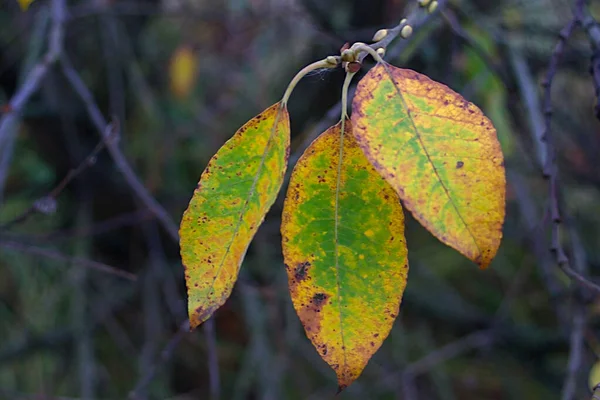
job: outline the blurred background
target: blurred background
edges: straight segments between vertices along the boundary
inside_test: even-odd
[[[594,48],[594,18],[600,18],[600,1],[589,1],[586,30],[576,26],[565,47],[553,80],[551,136],[557,153],[558,181],[551,197],[541,170],[546,160],[543,81],[560,31],[573,19],[572,0],[460,0],[439,2],[443,12],[429,16],[411,0],[68,0],[37,0],[31,4],[2,0],[0,12],[0,399],[327,399],[335,396],[336,377],[310,344],[291,305],[281,253],[279,226],[285,187],[253,241],[230,299],[205,326],[190,334],[185,328],[186,308],[184,277],[174,233],[208,158],[246,121],[280,99],[289,81],[302,66],[338,52],[344,42],[369,41],[377,29],[395,26],[406,15],[416,29],[411,39],[392,42],[386,58],[391,64],[416,70],[450,86],[478,106],[493,120],[505,155],[508,181],[507,214],[502,245],[490,269],[483,271],[439,242],[408,216],[406,234],[411,268],[400,314],[389,337],[357,381],[337,397],[341,399],[590,399],[590,371],[600,356],[600,302],[597,294],[575,283],[559,268],[552,252],[553,206],[557,199],[563,217],[560,232],[553,240],[562,246],[573,270],[584,276],[600,276],[600,123],[595,115],[596,97],[590,69]],[[289,103],[292,125],[292,161],[296,160],[313,138],[338,120],[342,70],[312,73],[300,83]]]

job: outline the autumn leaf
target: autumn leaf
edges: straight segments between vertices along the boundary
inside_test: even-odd
[[[22,11],[27,11],[29,7],[35,0],[17,0],[18,3]]]
[[[226,142],[208,164],[201,177],[188,208],[183,216],[180,228],[180,243],[188,293],[188,310],[192,330],[210,317],[227,299],[237,278],[242,260],[253,237],[275,199],[283,182],[289,151],[290,134],[287,108],[277,103],[242,126],[230,140]]]
[[[176,50],[171,57],[169,69],[170,87],[174,96],[180,99],[184,99],[188,97],[194,87],[197,78],[198,66],[198,56],[189,45],[183,45],[176,49]]]
[[[505,211],[505,174],[503,157],[494,127],[478,108],[447,87],[411,70],[397,68],[388,64],[379,64],[368,72],[359,83],[353,102],[352,121],[356,138],[367,157],[379,172],[399,194],[404,204],[418,221],[444,243],[454,248],[484,268],[488,266],[495,255],[500,244]]]
[[[402,208],[396,193],[379,175],[365,157],[351,133],[351,123],[346,121],[344,138],[340,138],[341,123],[330,128],[314,141],[298,161],[290,180],[282,217],[283,252],[293,304],[309,338],[323,359],[335,370],[341,391],[356,379],[387,336],[398,313],[401,299],[406,283],[408,268]]]
[[[588,383],[590,390],[595,390],[593,389],[597,386],[596,385],[600,384],[600,361],[596,361],[590,370],[588,379]]]

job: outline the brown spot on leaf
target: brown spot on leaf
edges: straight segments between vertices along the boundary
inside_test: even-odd
[[[320,314],[323,306],[327,304],[329,297],[326,293],[316,293],[312,298],[310,302],[299,310],[298,311],[298,315],[309,337],[314,337],[320,332],[321,326],[321,320],[322,318]]]
[[[459,169],[463,167],[464,166],[464,162],[462,161],[457,161],[456,166],[457,169]]]

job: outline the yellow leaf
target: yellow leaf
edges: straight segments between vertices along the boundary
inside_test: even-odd
[[[360,81],[353,102],[352,121],[356,138],[369,160],[398,193],[404,204],[418,221],[444,243],[454,248],[484,268],[488,266],[495,255],[500,244],[505,213],[505,174],[503,157],[494,127],[478,108],[448,87],[411,70],[397,68],[388,64],[378,64]]]
[[[590,371],[589,378],[589,382],[588,380],[590,390],[594,390],[595,386],[600,384],[600,361],[597,361],[592,367]]]
[[[188,311],[192,330],[209,318],[228,298],[236,280],[242,260],[253,237],[276,198],[282,184],[287,163],[290,137],[288,111],[281,103],[276,103],[248,122],[235,133],[210,160],[200,179],[198,186],[182,219],[180,229],[180,247],[188,292]]]
[[[351,133],[351,122],[346,120],[345,133],[341,138],[341,123],[329,128],[312,143],[299,160],[292,174],[284,205],[281,228],[283,252],[293,304],[309,338],[321,356],[336,371],[340,391],[355,380],[388,335],[398,312],[408,273],[407,251],[404,236],[403,212],[397,195],[367,160]]]
[[[34,1],[35,0],[17,0],[19,4],[22,11],[27,11],[29,7]]]
[[[171,92],[172,92],[174,96],[180,99],[184,99],[189,96],[196,82],[198,70],[198,57],[194,50],[189,45],[184,45],[175,50],[171,58],[169,72]]]

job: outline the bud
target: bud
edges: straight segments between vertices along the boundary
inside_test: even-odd
[[[333,56],[329,56],[326,58],[326,62],[329,64],[334,66],[338,64],[337,58]]]
[[[400,35],[403,39],[407,39],[412,35],[413,29],[410,25],[405,25],[401,30]]]
[[[434,13],[437,8],[438,4],[438,1],[432,1],[429,5],[427,12],[431,14]]]
[[[422,7],[427,7],[429,4],[431,0],[418,0],[419,6]]]
[[[381,47],[383,48],[378,48],[376,51],[379,56],[383,58],[385,56],[385,52],[386,52],[385,48]]]
[[[361,67],[361,63],[357,62],[349,62],[350,63],[347,63],[345,70],[350,73],[355,73],[359,71]]]
[[[406,23],[408,21],[406,20],[408,19],[404,18],[400,21],[400,25],[402,25]]]
[[[388,32],[388,30],[386,29],[380,29],[382,30],[378,30],[373,37],[372,41],[374,42],[378,42],[380,41],[387,36]]]
[[[356,57],[356,55],[355,51],[348,49],[344,50],[343,50],[341,54],[341,57],[343,61],[350,62],[355,61]]]

